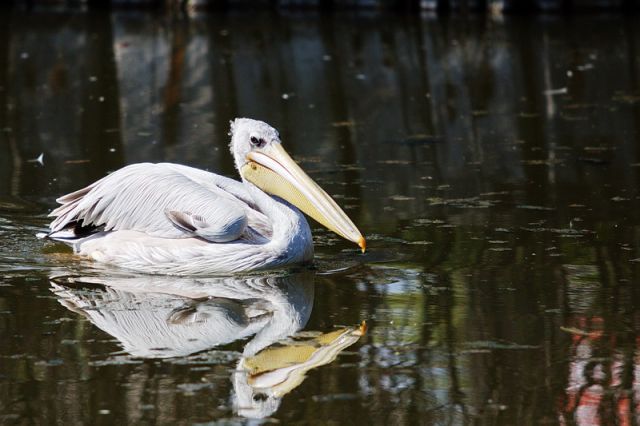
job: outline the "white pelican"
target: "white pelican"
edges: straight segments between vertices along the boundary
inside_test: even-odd
[[[205,275],[266,269],[311,261],[313,257],[313,244],[309,225],[299,209],[339,235],[358,244],[364,253],[366,241],[359,230],[328,194],[319,187],[291,158],[282,147],[278,132],[266,123],[246,118],[238,118],[231,122],[231,151],[242,182],[190,167],[168,163],[153,164],[147,163],[129,165],[84,188],[56,199],[62,205],[51,212],[50,232],[44,236],[70,244],[76,253],[98,261],[141,272],[180,275]]]

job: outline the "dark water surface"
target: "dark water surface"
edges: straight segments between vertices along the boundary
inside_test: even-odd
[[[620,17],[461,19],[438,20],[372,15],[201,15],[189,21],[132,11],[109,14],[0,11],[0,424],[214,424],[254,417],[291,424],[555,424],[640,423],[640,191],[640,20]],[[286,148],[343,207],[369,239],[367,254],[314,224],[317,269],[195,281],[124,274],[79,260],[62,247],[35,239],[56,199],[122,166],[139,161],[173,161],[235,176],[228,150],[228,122],[236,116],[259,117],[278,128]]]

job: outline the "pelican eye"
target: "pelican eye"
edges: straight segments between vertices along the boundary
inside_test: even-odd
[[[253,399],[255,402],[259,402],[264,401],[268,399],[268,396],[264,393],[257,393],[253,395]]]
[[[251,136],[250,140],[252,145],[259,148],[260,148],[267,144],[266,143],[264,139],[255,137],[256,136]]]

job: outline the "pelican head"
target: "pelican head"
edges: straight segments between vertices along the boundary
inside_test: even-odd
[[[314,182],[293,160],[282,147],[278,131],[262,121],[244,118],[238,118],[231,122],[231,150],[238,170],[242,178],[269,194],[282,198],[338,235],[359,245],[364,253],[366,246],[365,239],[357,228],[344,212],[327,193]]]

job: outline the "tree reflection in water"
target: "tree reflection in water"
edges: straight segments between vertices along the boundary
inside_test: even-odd
[[[198,335],[225,343],[222,348],[155,361],[110,354],[115,346],[103,334],[47,297],[49,269],[72,264],[56,247],[44,247],[32,237],[57,196],[72,191],[126,164],[142,161],[174,161],[235,176],[228,152],[228,121],[238,115],[253,116],[276,124],[293,155],[371,237],[368,252],[362,257],[321,229],[315,232],[317,270],[311,330],[325,330],[367,319],[368,333],[332,364],[311,372],[293,396],[282,398],[275,418],[283,422],[394,424],[513,424],[636,421],[639,319],[640,151],[640,73],[638,67],[640,28],[637,17],[612,17],[456,19],[371,14],[226,14],[200,15],[190,20],[166,20],[159,15],[128,11],[106,14],[23,12],[0,13],[0,241],[0,410],[24,422],[96,423],[105,408],[118,423],[156,423],[203,422],[232,416],[231,380],[245,346],[228,336]],[[164,327],[170,332],[222,317],[240,337],[262,324],[261,305],[254,307],[256,319],[246,312],[252,301],[228,298],[190,302],[165,294]],[[150,342],[146,353],[174,352],[180,348],[170,340]],[[25,161],[45,154],[45,167]],[[133,336],[121,330],[121,346]]]
[[[637,322],[638,313],[634,307],[629,313],[630,317],[625,317],[630,300],[622,300],[614,285],[611,292],[601,290],[597,268],[587,265],[565,265],[564,272],[567,288],[570,314],[562,330],[570,336],[569,357],[566,392],[561,401],[559,416],[560,424],[595,425],[611,424],[626,425],[637,424],[640,420],[640,353],[639,349],[640,335]],[[618,308],[612,311],[606,311],[605,306],[610,303]],[[609,301],[603,301],[601,297],[607,297]]]

